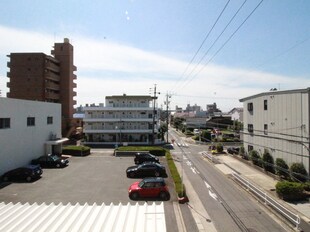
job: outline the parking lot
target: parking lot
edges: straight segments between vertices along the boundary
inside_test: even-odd
[[[40,179],[31,183],[1,183],[0,197],[0,201],[8,203],[11,202],[15,203],[19,202],[24,203],[28,202],[31,203],[61,203],[65,204],[69,203],[74,204],[78,203],[82,204],[86,203],[91,204],[95,203],[100,204],[121,203],[126,204],[133,201],[128,198],[128,187],[134,182],[141,179],[130,179],[126,177],[125,171],[127,167],[134,165],[133,157],[117,157],[113,156],[113,150],[97,149],[93,149],[91,155],[84,157],[69,157],[69,166],[58,169],[44,169]],[[160,162],[166,167],[169,177],[166,179],[171,195],[170,201],[176,200],[172,180],[170,176],[166,162],[165,157],[160,157]]]

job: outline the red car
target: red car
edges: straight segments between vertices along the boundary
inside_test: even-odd
[[[158,198],[162,200],[169,200],[170,198],[170,194],[163,178],[159,177],[155,178],[149,177],[150,178],[145,178],[139,182],[136,182],[131,185],[128,190],[129,198],[133,200],[136,200],[140,198]]]

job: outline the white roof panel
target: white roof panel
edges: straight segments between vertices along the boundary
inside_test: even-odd
[[[48,205],[44,203],[39,205],[35,203],[31,205],[28,203],[24,204],[18,203],[17,204],[7,203],[0,202],[0,231],[29,232],[33,231],[38,232],[48,232],[71,231],[75,232],[82,231],[106,231],[125,232],[129,231],[134,232],[166,232],[166,226],[164,208],[163,202],[156,204],[149,204],[145,203],[141,205],[137,203],[133,205],[129,203],[126,205],[118,204],[120,205],[99,205],[95,204],[91,205],[86,204],[82,205],[78,204],[74,205],[69,204],[65,205],[61,204],[56,205],[52,203]]]

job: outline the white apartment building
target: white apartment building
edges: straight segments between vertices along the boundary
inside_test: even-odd
[[[244,111],[243,114],[244,128],[243,132],[244,136],[244,145],[246,152],[248,152],[253,149],[257,151],[262,155],[267,148],[274,159],[281,158],[285,160],[288,165],[295,162],[302,162],[309,174],[310,172],[310,158],[309,144],[310,118],[310,88],[305,89],[300,89],[284,91],[274,91],[266,92],[240,99],[243,104]]]
[[[115,146],[124,145],[148,145],[161,143],[157,138],[159,125],[158,120],[157,108],[154,107],[153,97],[147,95],[143,96],[130,96],[123,94],[125,95],[119,95],[107,96],[105,100],[105,106],[102,104],[83,107],[85,114],[83,121],[84,126],[83,131],[86,136],[85,145],[111,145]],[[153,138],[153,133],[154,135],[154,141]]]
[[[61,153],[62,143],[68,139],[61,139],[61,105],[56,103],[52,103],[6,98],[0,98],[0,175],[9,170],[29,164],[31,160],[45,154],[54,153]]]

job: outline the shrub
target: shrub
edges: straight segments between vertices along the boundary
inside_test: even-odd
[[[276,174],[287,179],[289,178],[289,170],[288,170],[289,168],[285,161],[281,158],[277,158],[276,161]]]
[[[292,163],[291,167],[290,168],[291,173],[291,177],[293,180],[297,179],[298,181],[305,182],[307,179],[307,172],[303,164],[301,163]]]
[[[255,165],[262,167],[262,163],[263,163],[261,158],[257,151],[255,150],[251,150],[249,153],[252,163]]]
[[[248,160],[249,159],[247,153],[246,155],[245,148],[242,146],[241,145],[239,152],[239,154],[243,159]]]
[[[307,183],[306,181],[303,185],[304,190],[306,191],[310,191],[310,182],[308,181]]]
[[[219,143],[217,143],[216,146],[217,153],[218,152],[220,153],[223,152],[223,144]]]
[[[262,158],[263,162],[263,166],[264,170],[269,172],[273,173],[275,172],[274,167],[274,160],[270,153],[266,150],[265,151]]]
[[[89,155],[90,153],[90,147],[84,146],[67,146],[62,149],[62,154],[69,155],[78,156],[82,156]]]
[[[204,141],[210,142],[211,140],[211,132],[207,130],[203,130],[201,134],[201,140]]]
[[[303,198],[304,197],[303,190],[303,184],[294,182],[285,181],[281,181],[276,184],[276,191],[277,193],[282,199],[287,200],[298,200]]]

